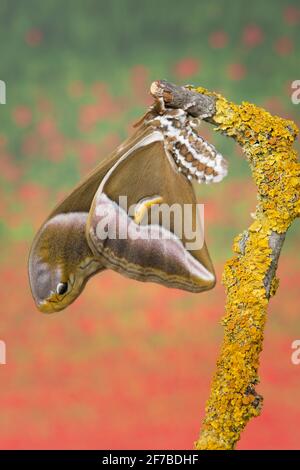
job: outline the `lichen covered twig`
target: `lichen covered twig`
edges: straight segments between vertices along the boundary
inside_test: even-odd
[[[167,106],[184,108],[216,125],[217,130],[234,139],[241,145],[249,163],[257,191],[258,202],[253,222],[249,228],[235,238],[233,247],[234,255],[224,266],[223,281],[227,296],[224,321],[224,338],[207,406],[201,434],[194,446],[198,449],[234,449],[242,431],[251,417],[258,416],[262,406],[262,398],[255,390],[258,380],[259,355],[262,349],[268,302],[271,296],[275,294],[278,284],[276,277],[276,270],[281,249],[288,229],[296,217],[300,216],[300,165],[295,151],[292,147],[298,131],[295,123],[270,114],[261,108],[247,102],[237,105],[228,101],[220,95],[201,88],[185,88],[158,81],[150,88],[153,95],[163,97]]]

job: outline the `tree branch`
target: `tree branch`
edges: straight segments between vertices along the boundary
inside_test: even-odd
[[[162,81],[156,81],[151,86],[150,92],[156,98],[163,99],[166,107],[183,108],[193,115],[205,119],[216,126],[216,130],[232,138],[241,145],[248,161],[257,190],[258,203],[253,221],[249,228],[235,238],[233,247],[234,256],[226,262],[222,279],[227,295],[224,319],[224,338],[213,381],[200,436],[194,446],[198,449],[233,449],[249,419],[260,414],[263,398],[256,392],[255,387],[259,381],[258,377],[259,355],[262,349],[268,302],[271,296],[275,294],[278,284],[276,273],[278,261],[287,230],[296,217],[300,216],[300,165],[295,151],[292,147],[298,131],[295,123],[272,115],[263,109],[247,102],[237,105],[228,101],[220,95],[202,88],[181,87]]]

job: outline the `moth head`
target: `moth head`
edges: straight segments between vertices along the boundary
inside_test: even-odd
[[[87,243],[85,236],[85,229],[87,217],[87,213],[72,213],[60,214],[48,220],[39,232],[34,242],[30,253],[29,262],[29,275],[32,294],[37,307],[41,312],[48,313],[56,312],[62,310],[75,300],[81,292],[90,276],[102,268],[99,262],[94,257]]]

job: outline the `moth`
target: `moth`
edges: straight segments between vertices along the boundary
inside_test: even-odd
[[[213,266],[205,242],[195,248],[191,246],[190,239],[182,229],[185,222],[185,217],[178,220],[172,212],[167,224],[160,211],[154,223],[148,214],[155,208],[175,207],[184,213],[184,208],[189,207],[189,221],[192,227],[191,233],[198,235],[203,229],[198,213],[196,199],[192,183],[212,183],[221,181],[227,173],[227,162],[214,146],[204,140],[199,133],[200,120],[193,117],[185,110],[165,108],[158,99],[136,126],[135,132],[108,157],[97,166],[50,214],[34,238],[29,257],[29,277],[32,294],[37,307],[40,311],[48,313],[59,311],[71,304],[83,290],[86,283],[91,277],[105,269],[110,269],[135,280],[156,282],[166,286],[197,293],[213,288],[216,280]],[[119,229],[118,236],[110,236],[109,225]]]

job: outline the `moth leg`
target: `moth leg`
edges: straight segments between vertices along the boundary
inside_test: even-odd
[[[163,97],[158,97],[156,101],[156,107],[159,114],[163,114],[166,110],[166,109]]]
[[[153,205],[160,204],[163,200],[164,199],[160,196],[152,196],[154,197],[144,199],[137,204],[136,205],[134,211],[134,216],[133,216],[135,224],[140,224],[149,208]]]

